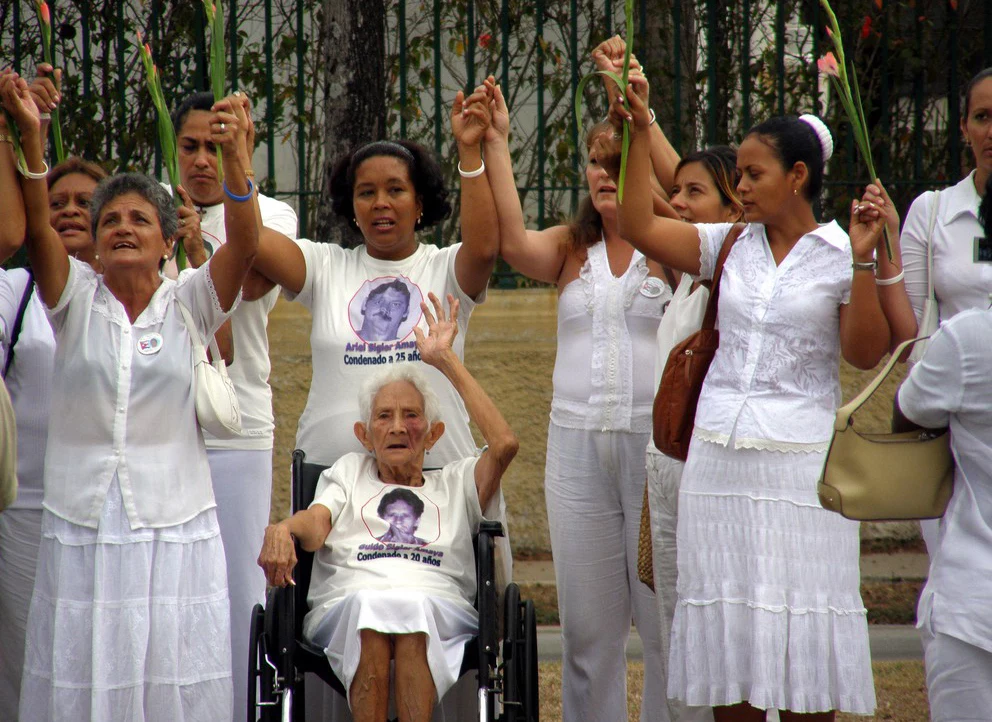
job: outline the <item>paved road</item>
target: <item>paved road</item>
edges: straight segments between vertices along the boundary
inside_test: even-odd
[[[869,631],[872,661],[917,660],[922,658],[922,650],[918,633],[914,627],[906,625],[869,625]],[[560,627],[554,626],[543,626],[538,628],[538,651],[540,661],[558,661],[561,657]],[[627,649],[628,660],[637,661],[642,660],[643,650],[641,641],[635,630],[632,630]]]

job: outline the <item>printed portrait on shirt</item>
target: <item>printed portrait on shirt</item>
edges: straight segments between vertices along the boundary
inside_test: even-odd
[[[406,487],[390,487],[368,501],[362,509],[363,520],[370,533],[377,541],[387,544],[399,544],[415,546],[425,546],[439,538],[440,511],[435,503]]]
[[[424,297],[417,285],[405,277],[398,277],[384,277],[366,281],[355,295],[349,305],[350,322],[357,335],[365,342],[380,342],[402,340],[409,336],[421,317],[420,305]]]

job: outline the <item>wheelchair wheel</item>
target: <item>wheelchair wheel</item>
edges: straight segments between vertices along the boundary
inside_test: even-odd
[[[522,646],[523,638],[520,633],[522,627],[520,593],[518,584],[512,583],[507,586],[504,596],[504,636],[502,650],[503,673],[502,686],[502,702],[503,712],[500,718],[503,722],[521,722],[526,719],[524,704],[521,691],[521,684],[524,678],[521,661],[525,655]]]
[[[247,718],[248,722],[254,722],[257,718],[264,722],[278,722],[279,716],[274,691],[275,684],[274,671],[268,662],[266,641],[264,632],[265,618],[265,611],[261,604],[256,604],[252,611],[250,623],[249,663]]]

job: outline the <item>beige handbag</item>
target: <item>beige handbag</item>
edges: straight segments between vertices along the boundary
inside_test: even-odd
[[[210,348],[214,360],[211,364],[189,310],[177,298],[177,303],[191,339],[193,351],[194,377],[193,381],[197,419],[201,427],[219,439],[234,439],[241,433],[241,417],[239,403],[233,383],[228,374],[215,339],[211,337]]]
[[[850,519],[862,521],[876,521],[938,518],[943,515],[952,493],[954,469],[949,430],[917,430],[900,433],[861,434],[854,429],[851,417],[875,392],[892,370],[905,349],[920,339],[913,339],[903,343],[894,351],[885,367],[860,395],[837,411],[833,436],[818,486],[818,494],[821,505]]]

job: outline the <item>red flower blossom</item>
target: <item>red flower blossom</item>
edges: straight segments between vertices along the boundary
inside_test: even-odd
[[[828,52],[821,58],[817,60],[818,69],[821,73],[835,77],[839,77],[838,64],[836,58],[832,52]]]
[[[47,2],[39,2],[39,12],[42,20],[46,25],[50,25],[51,23],[50,11]]]
[[[861,28],[860,35],[862,39],[867,39],[871,33],[872,25],[872,20],[870,16],[865,16],[863,23]]]
[[[479,36],[478,41],[479,46],[484,49],[488,49],[491,43],[492,39],[492,35],[489,33],[484,33]]]
[[[950,5],[952,10],[957,11],[958,7],[958,3],[957,0],[950,0]]]

